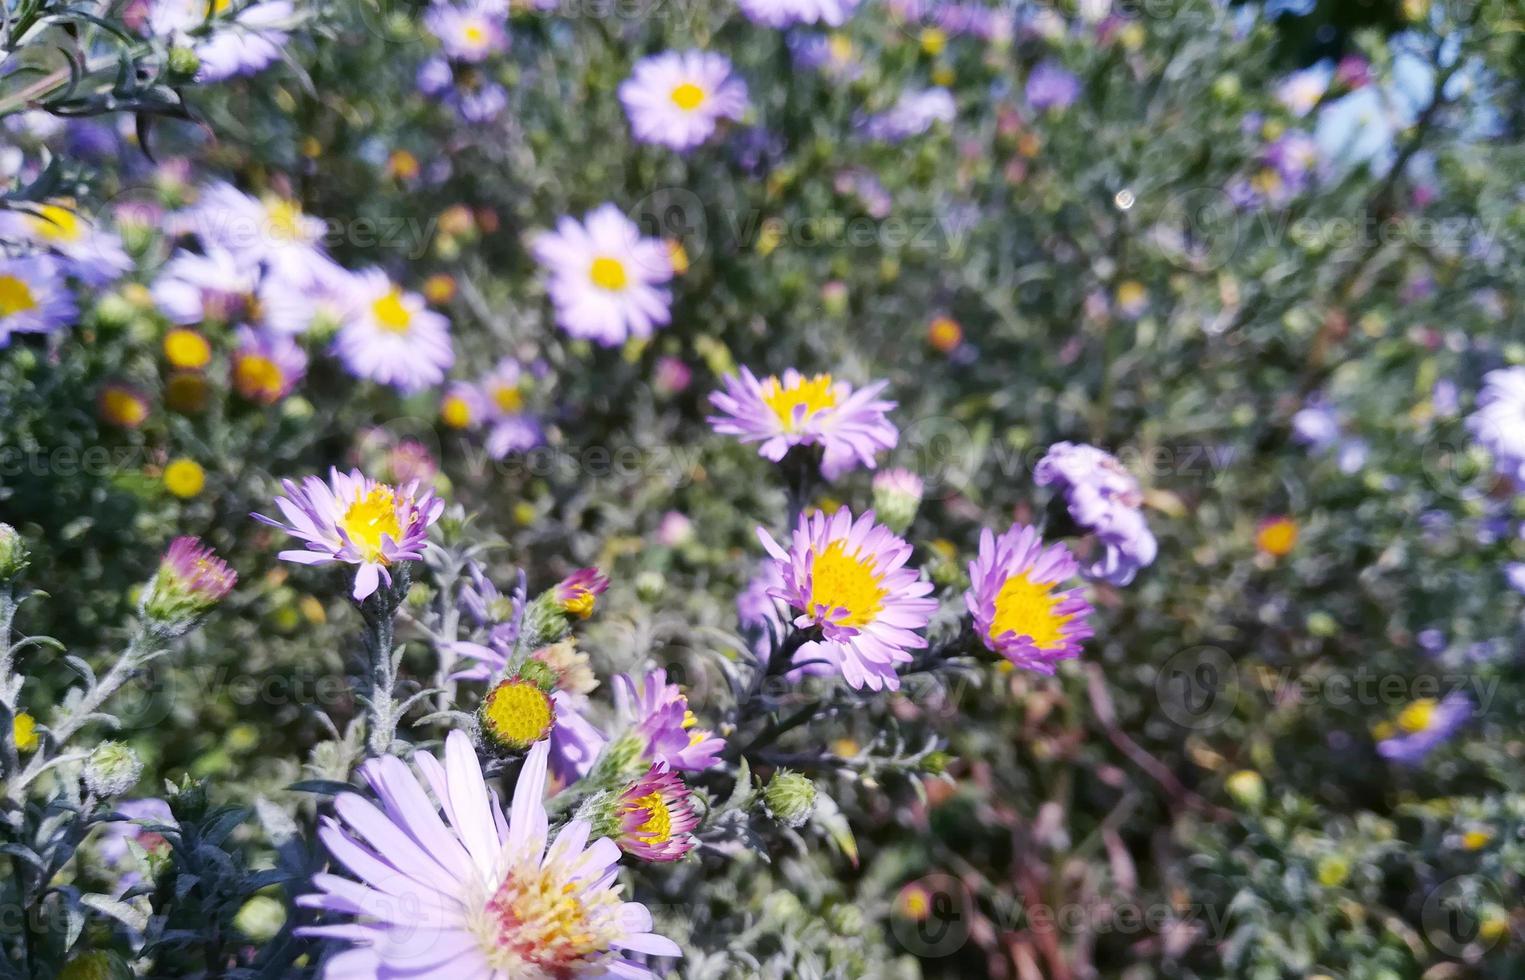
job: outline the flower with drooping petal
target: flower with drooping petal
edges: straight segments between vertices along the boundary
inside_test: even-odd
[[[439,40],[446,55],[454,60],[471,63],[479,63],[491,55],[505,51],[509,45],[509,37],[504,25],[506,14],[503,4],[494,0],[470,0],[457,6],[448,2],[437,2],[430,5],[423,17],[424,27]]]
[[[285,397],[304,376],[307,366],[307,354],[288,336],[241,327],[236,335],[237,345],[233,354],[232,369],[232,385],[243,397],[260,404],[271,405]]]
[[[781,28],[797,24],[812,24],[819,23],[834,27],[841,26],[858,6],[860,0],[738,0],[738,5],[749,20],[769,27]]]
[[[1468,418],[1466,424],[1474,439],[1493,456],[1496,472],[1511,481],[1517,490],[1525,491],[1525,366],[1489,371],[1484,377],[1484,386],[1478,397],[1476,410]]]
[[[380,801],[380,807],[353,793],[343,793],[333,801],[337,818],[325,818],[318,834],[330,853],[355,879],[324,872],[313,877],[317,892],[298,897],[299,904],[354,920],[301,927],[303,935],[346,941],[352,946],[324,962],[325,978],[393,977],[516,980],[609,976],[651,979],[651,972],[625,958],[625,954],[678,957],[682,950],[671,940],[651,933],[651,914],[642,904],[621,901],[616,876],[620,847],[608,837],[589,842],[589,822],[573,819],[548,846],[548,820],[543,801],[549,743],[536,743],[520,772],[507,818],[487,786],[468,735],[455,730],[447,736],[443,762],[426,752],[414,755],[418,776],[398,758],[387,756],[367,761],[360,770]]]
[[[1394,723],[1384,723],[1377,726],[1375,733],[1378,739],[1377,751],[1385,758],[1406,764],[1417,764],[1436,747],[1451,737],[1470,719],[1473,709],[1471,701],[1463,694],[1453,693],[1438,701],[1432,698],[1421,698],[1410,703],[1399,713]]]
[[[917,570],[905,567],[912,553],[911,546],[876,521],[872,510],[855,519],[845,506],[829,516],[820,512],[802,516],[786,551],[762,527],[757,536],[777,564],[784,584],[773,594],[799,613],[793,622],[797,629],[820,629],[821,639],[804,642],[794,657],[796,665],[820,659],[834,666],[853,689],[897,690],[900,684],[895,665],[912,661],[910,650],[927,647],[927,640],[917,632],[927,625],[938,604],[928,596],[933,590],[932,583],[922,580]]]
[[[1078,574],[1078,563],[1065,545],[1057,542],[1045,548],[1041,535],[1036,528],[1015,523],[998,538],[988,529],[982,531],[977,557],[969,564],[970,587],[964,598],[982,643],[1017,666],[1052,675],[1058,662],[1079,656],[1083,640],[1095,634],[1087,619],[1092,610],[1081,589],[1060,589],[1060,585]]]
[[[23,242],[51,253],[60,260],[61,271],[93,287],[105,286],[131,269],[133,264],[118,235],[80,212],[78,204],[73,199],[59,198],[21,210],[0,212],[0,240]]]
[[[554,306],[558,325],[572,337],[591,340],[604,346],[617,346],[630,337],[649,338],[656,327],[670,322],[671,294],[660,285],[673,277],[671,250],[663,240],[643,237],[639,228],[612,204],[604,204],[588,214],[583,223],[563,216],[554,231],[539,232],[531,241],[531,253],[548,274],[547,291]]]
[[[744,443],[760,442],[759,454],[777,463],[793,446],[820,446],[823,450],[821,473],[831,481],[857,466],[876,468],[876,453],[894,448],[899,432],[886,415],[897,403],[876,398],[888,382],[875,382],[856,390],[848,382],[835,380],[829,373],[807,377],[792,369],[760,380],[743,366],[739,374],[724,377],[725,390],[712,393],[709,400],[720,413],[707,419],[716,433],[736,436]]]
[[[13,333],[51,333],[75,323],[78,315],[77,306],[54,261],[44,256],[0,257],[0,349],[8,345]]]
[[[665,762],[658,762],[623,791],[616,802],[616,815],[620,823],[617,842],[623,851],[641,860],[659,862],[676,861],[689,852],[697,842],[691,833],[700,821],[693,808],[690,791],[680,776],[673,772]]]
[[[688,707],[688,700],[678,685],[668,683],[665,669],[653,669],[640,679],[627,675],[617,675],[613,682],[614,699],[619,714],[642,741],[644,758],[665,763],[680,771],[699,771],[719,764],[719,753],[724,749],[725,740],[698,726],[697,720]]]
[[[390,567],[401,561],[420,559],[427,544],[427,531],[444,510],[444,502],[414,483],[397,488],[364,477],[357,469],[347,474],[331,468],[328,483],[315,476],[307,477],[300,487],[290,480],[282,480],[284,495],[274,499],[286,523],[257,514],[252,517],[304,541],[307,549],[280,551],[280,558],[309,566],[337,562],[359,565],[352,596],[359,602],[375,592],[381,580],[392,583]]]
[[[445,374],[454,361],[448,320],[442,315],[426,308],[423,298],[394,284],[381,271],[373,269],[357,274],[355,305],[349,312],[334,344],[334,351],[353,375],[391,386],[406,394],[416,393],[444,380]]]
[[[667,52],[643,59],[635,65],[632,75],[620,85],[619,94],[636,139],[682,151],[698,146],[711,136],[722,119],[739,120],[747,109],[747,93],[745,83],[733,75],[730,61],[720,54],[696,50]]]
[[[1060,442],[1051,446],[1034,470],[1034,482],[1041,486],[1056,485],[1064,492],[1069,513],[1076,524],[1095,533],[1105,548],[1104,558],[1087,569],[1087,574],[1115,585],[1128,585],[1139,570],[1151,564],[1157,555],[1157,544],[1144,519],[1141,509],[1143,497],[1137,481],[1113,455],[1091,445]]]

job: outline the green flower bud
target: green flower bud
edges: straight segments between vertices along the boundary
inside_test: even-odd
[[[87,951],[78,954],[69,961],[58,975],[59,980],[132,980],[133,974],[127,965],[117,954],[107,951]]]
[[[920,767],[922,772],[932,775],[940,775],[945,772],[952,757],[943,751],[938,750],[930,753],[921,760]]]
[[[874,506],[878,519],[897,534],[903,534],[913,521],[921,502],[924,491],[923,480],[906,469],[889,469],[876,474],[872,484]]]
[[[286,911],[281,902],[269,896],[255,895],[245,902],[234,917],[234,926],[245,936],[257,943],[270,941],[279,933],[286,920]]]
[[[177,786],[166,779],[167,801],[177,822],[182,824],[197,821],[205,814],[207,803],[206,785],[204,780],[193,780],[190,776],[186,776],[181,785]]]
[[[136,311],[132,303],[119,293],[109,293],[102,297],[97,304],[94,311],[97,322],[102,326],[117,328],[125,327],[135,318]]]
[[[200,59],[194,50],[177,46],[170,49],[168,57],[168,66],[171,73],[182,78],[193,78],[200,67]]]
[[[142,772],[142,762],[130,747],[120,742],[106,741],[97,746],[92,752],[85,763],[83,775],[86,786],[93,794],[103,797],[115,797],[127,792],[136,784]]]
[[[844,936],[856,936],[861,934],[865,925],[865,918],[861,910],[855,905],[843,903],[835,906],[828,912],[827,920],[833,930]]]
[[[530,648],[537,648],[559,642],[571,634],[571,628],[566,613],[556,601],[553,590],[548,590],[530,602],[526,607],[522,621],[523,643]]]
[[[1266,791],[1263,779],[1258,773],[1251,770],[1239,770],[1227,778],[1226,787],[1231,797],[1244,808],[1257,811],[1265,803]]]
[[[544,692],[549,694],[556,688],[557,676],[552,667],[543,661],[531,657],[524,662],[519,669],[518,678],[534,685]]]
[[[662,573],[653,569],[640,571],[635,578],[634,583],[638,597],[646,602],[654,602],[659,599],[665,590],[666,581]]]
[[[789,828],[798,828],[808,821],[813,813],[816,800],[816,788],[809,778],[787,769],[780,769],[769,782],[762,793],[766,811],[775,821]]]
[[[19,533],[10,524],[0,523],[0,583],[8,582],[15,579],[29,564],[29,554]]]

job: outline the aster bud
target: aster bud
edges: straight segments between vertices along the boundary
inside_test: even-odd
[[[120,742],[106,741],[97,746],[91,753],[84,766],[83,776],[86,786],[93,794],[103,797],[115,797],[127,792],[136,784],[142,772],[142,762],[130,747]]]
[[[158,570],[146,589],[142,602],[142,613],[168,635],[177,635],[190,629],[198,618],[229,593],[237,582],[237,574],[195,537],[185,536],[174,540],[163,556]]]
[[[522,628],[526,645],[535,648],[559,642],[571,634],[571,619],[586,619],[592,614],[597,597],[608,588],[608,578],[596,569],[586,568],[573,573],[529,603],[525,611]]]
[[[920,768],[922,772],[932,775],[940,775],[945,772],[951,758],[947,753],[940,750],[936,750],[929,753],[921,759]]]
[[[538,741],[549,736],[555,720],[555,704],[546,691],[531,681],[516,677],[499,682],[484,699],[476,714],[476,726],[479,740],[493,755],[506,756],[525,751]]]
[[[14,527],[5,523],[0,523],[0,583],[8,582],[16,578],[29,564],[29,554],[24,541]]]
[[[205,813],[207,804],[206,784],[204,780],[194,780],[187,775],[179,786],[166,780],[166,796],[173,816],[178,824],[191,823],[200,819]]]
[[[534,685],[544,692],[549,693],[557,687],[557,675],[553,668],[545,662],[532,657],[524,662],[519,669],[518,678]]]
[[[1257,811],[1265,802],[1266,792],[1263,779],[1257,772],[1250,770],[1241,770],[1232,774],[1226,781],[1226,788],[1231,797],[1244,808]]]
[[[906,469],[897,468],[882,471],[873,478],[872,487],[875,512],[880,521],[898,535],[903,534],[913,521],[923,497],[924,485],[920,477]]]
[[[94,950],[80,953],[70,959],[58,975],[59,980],[132,980],[133,972],[115,952]]]
[[[278,934],[285,923],[286,917],[285,909],[281,902],[267,895],[255,895],[245,902],[235,915],[233,924],[241,933],[252,941],[258,943],[268,942]]]
[[[177,46],[171,48],[168,55],[168,66],[171,74],[185,78],[194,77],[201,65],[200,58],[193,49]]]
[[[828,911],[827,918],[828,922],[834,931],[843,936],[857,936],[862,934],[865,924],[865,918],[860,908],[854,904],[843,903],[834,906]]]
[[[816,801],[816,789],[810,778],[787,769],[779,769],[763,790],[763,801],[768,814],[777,822],[789,828],[798,828],[808,821],[813,813]]]

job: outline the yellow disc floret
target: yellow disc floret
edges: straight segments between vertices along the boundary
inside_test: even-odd
[[[604,290],[613,291],[623,290],[628,285],[628,275],[624,264],[618,259],[607,256],[601,256],[594,259],[591,265],[589,274],[593,284]]]
[[[11,275],[0,275],[0,317],[26,312],[36,309],[39,304],[28,283],[21,278]]]
[[[823,552],[815,556],[811,569],[811,590],[807,612],[841,626],[860,628],[872,622],[881,610],[886,593],[880,576],[874,569],[872,560],[847,553],[845,541],[832,541]]]
[[[684,82],[675,87],[672,91],[670,97],[672,102],[680,109],[686,111],[692,111],[698,108],[703,104],[707,97],[703,88],[691,82]]]
[[[491,746],[503,752],[522,751],[548,735],[553,724],[555,715],[554,701],[539,687],[518,677],[499,683],[482,702],[478,717],[481,733]]]
[[[837,403],[833,377],[829,374],[819,374],[812,377],[798,379],[786,386],[775,377],[766,378],[761,385],[763,399],[786,431],[793,431],[796,424],[796,411],[803,409],[797,421],[803,421],[818,413],[835,407]]]
[[[394,542],[401,538],[402,529],[397,514],[395,495],[390,487],[378,483],[348,507],[339,523],[340,528],[365,561],[387,563],[382,551],[382,539],[389,536]]]
[[[412,314],[404,302],[402,291],[394,286],[385,294],[371,303],[372,314],[378,325],[387,332],[404,333],[411,327]]]
[[[1060,646],[1064,643],[1063,628],[1074,616],[1055,613],[1059,600],[1053,593],[1054,583],[1034,583],[1023,572],[1007,578],[996,598],[989,633],[991,639],[996,639],[1009,633],[1028,637],[1038,649],[1048,649]]]

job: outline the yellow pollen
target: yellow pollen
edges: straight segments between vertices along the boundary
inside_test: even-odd
[[[571,878],[570,869],[524,862],[512,867],[486,904],[474,930],[490,966],[508,976],[559,978],[599,972],[601,963],[610,956],[612,944],[622,935],[619,919],[621,903],[613,889],[592,887],[593,882]]]
[[[372,302],[371,311],[379,326],[384,330],[395,333],[406,333],[411,326],[412,314],[404,303],[402,291],[394,286],[382,297]]]
[[[471,422],[471,413],[470,406],[464,398],[455,395],[445,397],[441,406],[441,419],[448,427],[456,429],[463,429],[469,426]]]
[[[659,793],[652,793],[626,803],[626,812],[644,810],[648,815],[646,819],[632,834],[646,844],[659,845],[667,842],[672,837],[672,824],[670,810]]]
[[[811,569],[811,591],[807,611],[813,615],[826,618],[837,625],[860,628],[873,621],[882,608],[886,592],[870,559],[847,554],[845,542],[838,540],[833,542],[814,558]]]
[[[684,82],[673,89],[670,95],[671,101],[679,108],[685,111],[692,111],[701,106],[707,97],[703,88],[691,82]]]
[[[576,587],[572,595],[561,602],[561,606],[564,611],[581,619],[586,619],[590,617],[596,605],[596,596],[592,591],[582,587]]]
[[[685,710],[684,718],[682,722],[682,728],[687,729],[694,727],[697,723],[697,718],[691,710]]]
[[[489,736],[500,743],[515,749],[526,748],[546,735],[553,722],[554,708],[550,698],[538,687],[523,680],[510,680],[500,684],[489,693],[482,706],[482,723]]]
[[[796,413],[799,412],[799,422],[805,421],[815,414],[833,408],[837,405],[837,396],[833,388],[833,377],[829,374],[820,374],[809,378],[801,378],[787,387],[776,377],[770,377],[764,380],[761,385],[763,400],[773,412],[786,431],[794,431],[796,424]]]
[[[618,259],[606,256],[601,256],[594,259],[590,269],[590,277],[593,283],[600,288],[610,291],[621,291],[628,285],[628,277],[624,264]]]
[[[1397,721],[1398,727],[1409,733],[1416,733],[1428,731],[1433,726],[1437,702],[1431,698],[1423,698],[1415,701],[1403,709],[1398,716]]]
[[[689,734],[689,746],[692,747],[710,738],[713,734],[709,730],[701,729],[693,729]]]
[[[85,225],[70,207],[59,204],[46,204],[37,208],[37,212],[32,218],[32,227],[35,235],[44,240],[54,242],[74,242],[83,237]]]
[[[279,398],[285,386],[285,379],[279,367],[267,357],[255,354],[245,354],[236,359],[234,372],[236,388],[246,397],[271,403]]]
[[[271,231],[279,237],[289,240],[305,240],[306,236],[302,227],[303,212],[297,203],[279,198],[271,198],[266,200],[266,212]]]
[[[1491,842],[1493,836],[1490,831],[1474,829],[1466,832],[1462,838],[1462,844],[1465,849],[1471,851],[1480,850]]]
[[[8,316],[37,309],[38,303],[28,283],[21,278],[11,275],[0,275],[0,316]]]
[[[339,523],[340,528],[367,562],[387,563],[382,551],[382,537],[390,537],[395,543],[401,536],[401,527],[397,516],[395,496],[392,489],[384,485],[376,485],[349,506]]]
[[[995,613],[989,631],[990,639],[997,639],[1009,632],[1021,636],[1027,636],[1038,649],[1051,649],[1063,643],[1063,628],[1074,616],[1056,614],[1054,610],[1060,600],[1053,595],[1054,583],[1033,583],[1024,572],[1007,578],[995,600]]]
[[[501,411],[511,414],[521,411],[524,401],[521,391],[516,387],[508,385],[500,385],[495,387],[493,394],[494,402]]]

